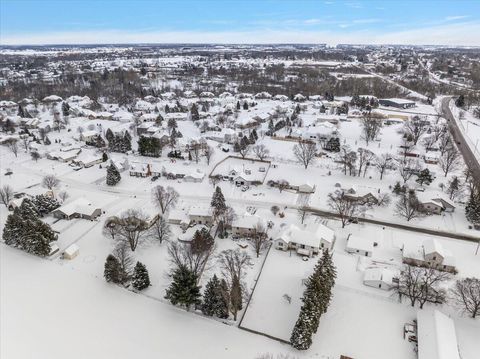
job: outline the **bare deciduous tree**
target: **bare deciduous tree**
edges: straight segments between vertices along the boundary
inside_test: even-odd
[[[425,133],[427,129],[426,130],[425,122],[418,116],[414,116],[412,119],[407,121],[404,126],[404,130],[407,136],[410,137],[414,145],[416,145],[420,137]]]
[[[173,187],[169,187],[165,188],[159,185],[152,189],[152,199],[153,201],[161,211],[162,215],[166,212],[171,208],[175,206],[178,201],[179,195],[177,191]]]
[[[480,315],[480,279],[471,277],[473,278],[468,278],[457,280],[455,284],[451,290],[451,295],[453,299],[459,308],[464,312],[469,314],[472,318],[476,318],[477,315]]]
[[[61,202],[65,202],[69,197],[69,194],[65,191],[63,191],[58,193],[58,197],[63,201]]]
[[[404,218],[408,221],[421,216],[421,206],[419,201],[416,196],[414,191],[407,191],[407,193],[402,193],[399,198],[395,206],[395,214]]]
[[[42,180],[42,186],[52,191],[53,191],[53,189],[59,186],[60,182],[58,178],[56,176],[52,175],[46,175]]]
[[[343,169],[343,173],[347,176],[347,170],[349,171],[349,175],[355,175],[355,166],[357,159],[357,154],[356,152],[351,150],[348,146],[342,146],[338,155],[337,156],[337,162],[341,164]]]
[[[363,177],[365,177],[367,171],[369,166],[371,166],[376,156],[373,152],[367,149],[361,148],[359,148],[357,152],[358,152],[358,176],[361,176],[363,171]]]
[[[366,141],[367,147],[370,141],[374,141],[378,135],[382,126],[383,122],[382,118],[381,118],[376,114],[369,111],[369,112],[364,113],[361,119],[362,131],[362,138]]]
[[[130,209],[123,212],[120,216],[107,218],[104,228],[108,228],[113,233],[112,238],[118,241],[123,241],[129,244],[131,250],[134,252],[138,245],[149,236],[150,223],[147,215],[140,210],[134,209]]]
[[[439,289],[439,285],[450,278],[450,273],[438,271],[430,267],[418,267],[407,265],[405,265],[402,270],[396,290],[400,297],[405,296],[408,298],[412,307],[419,303],[421,309],[426,302],[441,303],[445,302],[445,292],[441,289]]]
[[[121,282],[124,283],[130,278],[134,261],[132,257],[129,252],[128,244],[125,242],[120,242],[116,244],[116,245],[114,250],[112,254],[116,257],[120,265],[121,273]]]
[[[268,240],[265,227],[260,223],[257,223],[257,224],[254,228],[253,232],[251,236],[251,242],[257,257],[258,258],[263,249],[267,246]]]
[[[461,157],[459,152],[456,147],[452,144],[446,148],[444,153],[441,156],[439,160],[439,164],[443,171],[445,176],[446,177],[450,171],[458,169],[461,163]]]
[[[393,159],[392,155],[388,153],[385,153],[377,157],[375,162],[375,166],[379,172],[380,176],[380,180],[382,180],[384,175],[388,170],[393,168]]]
[[[206,159],[208,166],[210,163],[210,161],[214,153],[214,149],[211,146],[207,145],[206,146],[203,153]]]
[[[5,144],[8,148],[15,156],[16,158],[18,155],[18,140],[13,138],[4,142]]]
[[[226,278],[231,282],[235,276],[241,280],[245,274],[244,272],[247,267],[251,267],[252,263],[250,255],[247,253],[238,249],[229,249],[223,251],[218,254],[217,259],[219,265],[225,278]]]
[[[315,160],[316,152],[316,145],[313,143],[303,141],[293,147],[293,151],[295,156],[299,162],[303,165],[306,170],[310,164]]]
[[[328,204],[331,209],[337,214],[341,221],[343,229],[349,222],[349,220],[353,219],[361,214],[362,208],[355,202],[346,197],[343,191],[337,191],[328,195]]]
[[[169,224],[167,222],[163,216],[159,216],[158,218],[153,224],[150,229],[152,237],[159,241],[160,245],[164,240],[168,240],[170,236],[171,232]]]
[[[397,160],[397,169],[405,184],[419,169],[419,165],[418,162],[413,160],[414,159],[407,158],[409,159],[401,160]]]
[[[260,145],[256,145],[252,147],[253,152],[258,159],[263,161],[263,160],[267,158],[269,154],[269,150],[267,149],[265,145],[261,144]]]
[[[7,208],[9,203],[13,198],[14,193],[13,188],[8,185],[5,185],[0,188],[0,201],[3,205],[4,204]]]
[[[213,252],[214,248],[213,246],[210,251],[193,251],[190,244],[184,244],[170,241],[168,246],[168,250],[170,261],[174,265],[174,270],[183,266],[187,268],[196,275],[198,281],[200,279],[201,275],[207,266]]]
[[[301,224],[304,224],[305,219],[308,217],[309,213],[309,209],[307,206],[303,205],[304,206],[300,206],[297,210],[297,213],[299,220],[300,218]]]

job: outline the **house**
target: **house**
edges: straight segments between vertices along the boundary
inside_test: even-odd
[[[139,177],[147,177],[151,175],[152,174],[150,164],[141,163],[135,162],[130,165],[130,169],[129,172],[130,176]]]
[[[292,224],[285,229],[274,242],[275,248],[281,250],[287,251],[288,250],[294,249],[298,254],[311,257],[311,256],[319,253],[323,249],[332,250],[335,239],[335,235],[333,230],[321,224],[318,224],[314,226],[302,225],[300,227]]]
[[[56,218],[66,219],[69,220],[73,218],[82,218],[92,220],[100,216],[102,212],[101,209],[92,204],[90,201],[85,198],[77,198],[63,205],[52,212],[52,215]]]
[[[361,256],[371,257],[373,253],[374,244],[372,240],[367,238],[349,234],[347,239],[346,250],[348,253],[357,254]]]
[[[88,168],[103,162],[103,154],[101,153],[88,153],[84,155],[83,152],[79,157],[75,158],[72,162],[76,164],[85,168]]]
[[[365,269],[363,281],[364,285],[385,290],[389,290],[393,288],[398,282],[398,271],[390,268],[382,267],[370,267]]]
[[[397,98],[388,98],[386,99],[379,99],[379,104],[383,106],[389,107],[393,107],[401,109],[405,109],[415,107],[416,103],[413,101],[405,99]]]
[[[299,185],[298,184],[297,191],[299,193],[314,193],[316,188],[316,186],[311,184],[311,183],[306,182],[308,183],[306,183]]]
[[[455,206],[452,201],[444,197],[439,194],[431,195],[423,193],[420,193],[417,195],[420,205],[422,211],[428,214],[440,214],[444,212],[454,212]]]
[[[232,223],[232,235],[238,236],[247,237],[254,233],[257,226],[262,226],[266,230],[266,226],[264,222],[260,217],[253,215],[245,215],[238,218]]]
[[[77,244],[73,243],[75,244],[73,244],[66,248],[63,254],[63,259],[66,259],[71,260],[78,256],[79,252],[79,248]]]
[[[457,340],[455,325],[453,320],[436,309],[427,308],[422,310],[417,311],[417,332],[418,354],[418,359],[460,359],[459,348],[459,344]]]
[[[420,247],[411,247],[404,245],[402,249],[402,262],[406,264],[417,266],[426,266],[434,268],[438,270],[456,273],[455,260],[450,251],[446,250],[439,242],[434,239],[426,239]]]
[[[198,183],[202,182],[205,176],[205,173],[197,171],[196,171],[185,175],[183,178],[185,182],[194,182]]]
[[[375,192],[374,188],[353,186],[343,191],[345,198],[351,201],[356,202],[363,205],[366,204],[378,204],[379,199],[378,198],[379,188]]]
[[[168,218],[168,223],[170,224],[179,225],[182,230],[186,230],[189,227],[190,223],[190,219],[187,214],[183,211],[177,210],[173,210],[169,211]]]
[[[190,220],[190,221],[196,224],[202,224],[210,226],[213,222],[213,217],[209,208],[195,207],[191,207],[188,213],[188,216]]]
[[[68,162],[74,160],[78,155],[81,151],[80,149],[72,149],[74,150],[66,151],[58,151],[47,153],[47,158],[53,160],[57,160],[61,162]]]

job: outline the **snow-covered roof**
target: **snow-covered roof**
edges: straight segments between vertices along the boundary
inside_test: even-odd
[[[365,237],[358,236],[354,235],[350,235],[347,242],[346,249],[349,250],[359,250],[371,252],[373,251],[373,242],[372,240]]]
[[[63,205],[56,210],[61,212],[68,216],[72,215],[76,213],[88,215],[92,215],[94,211],[98,209],[98,208],[85,198],[78,198]]]
[[[264,220],[259,217],[255,215],[251,215],[247,214],[245,215],[240,217],[235,220],[232,224],[233,227],[246,228],[255,228],[257,224],[261,224],[264,225]]]
[[[460,359],[456,334],[455,325],[452,319],[435,309],[427,309],[417,311],[417,323],[418,327],[417,331],[418,343],[418,359]]]
[[[363,281],[380,281],[386,283],[390,285],[393,283],[393,279],[398,273],[398,271],[393,270],[389,268],[381,267],[370,267],[365,269]]]
[[[74,255],[79,252],[79,246],[75,243],[69,246],[69,247],[65,249],[64,253],[70,256]]]
[[[334,232],[326,226],[319,224],[318,227],[303,225],[301,228],[296,225],[291,224],[287,229],[282,232],[279,238],[287,243],[291,242],[317,248],[320,248],[322,240],[326,241],[330,243],[334,240]]]

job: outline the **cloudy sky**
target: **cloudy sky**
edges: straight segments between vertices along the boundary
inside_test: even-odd
[[[480,45],[480,0],[383,0],[354,0],[350,1],[324,0],[297,1],[291,0],[205,0],[149,1],[141,0],[93,1],[59,0],[51,1],[0,0],[0,45],[46,44],[153,43],[325,43],[333,45],[339,43],[372,44]]]

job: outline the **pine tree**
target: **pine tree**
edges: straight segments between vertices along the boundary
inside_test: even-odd
[[[222,212],[227,208],[226,204],[225,199],[220,187],[218,186],[217,186],[212,196],[211,205],[217,212]]]
[[[62,105],[62,112],[64,117],[66,117],[70,115],[70,106],[67,102],[63,102]]]
[[[105,137],[108,142],[109,148],[112,146],[114,141],[115,137],[111,129],[109,128],[106,130]]]
[[[98,134],[95,138],[93,145],[98,148],[104,148],[106,145],[105,140],[99,135]]]
[[[131,143],[131,136],[128,131],[125,131],[125,133],[123,139],[123,143],[122,148],[120,152],[126,153],[125,152],[131,151],[132,148]]]
[[[105,265],[104,268],[104,278],[105,278],[107,282],[120,283],[122,282],[122,272],[120,264],[117,258],[111,254],[109,254],[106,259]]]
[[[467,220],[471,223],[476,226],[480,225],[480,191],[476,191],[472,190],[470,194],[470,196],[465,208],[466,216]]]
[[[248,110],[249,107],[247,102],[246,100],[243,104],[243,108],[244,110]]]
[[[51,143],[50,139],[47,137],[49,136],[45,137],[44,144],[46,145],[50,145]]]
[[[200,119],[198,109],[196,105],[197,104],[193,104],[191,108],[191,118],[194,122],[199,120]]]
[[[258,139],[258,135],[256,129],[254,129],[252,130],[253,136],[255,139],[256,142]]]
[[[121,180],[121,176],[118,170],[114,164],[112,163],[107,167],[106,184],[110,186],[115,186]]]
[[[240,102],[238,101],[237,100],[236,109],[238,110],[242,109],[241,108]]]
[[[449,195],[450,200],[453,200],[460,190],[460,182],[457,176],[455,176],[449,181],[448,185],[447,192]]]
[[[18,105],[18,113],[17,115],[22,118],[26,117],[25,116],[25,112],[22,106],[20,105]]]
[[[298,350],[308,350],[312,343],[312,337],[313,333],[312,328],[312,320],[313,312],[311,303],[307,301],[302,305],[300,312],[299,317],[294,327],[291,335],[290,342],[293,347]]]
[[[228,318],[228,303],[229,302],[225,303],[224,292],[223,294],[222,289],[221,282],[215,274],[214,275],[207,284],[203,296],[203,301],[201,309],[203,314],[210,316],[216,316],[220,318]],[[228,286],[227,289],[228,292]]]
[[[34,200],[33,203],[35,207],[38,214],[43,217],[45,215],[51,212],[57,208],[60,207],[60,204],[56,199],[49,196],[43,195],[37,195]]]
[[[432,176],[428,168],[426,168],[420,172],[417,177],[416,182],[423,186],[423,184],[430,185],[430,184],[433,180]]]
[[[105,162],[108,160],[108,156],[106,152],[103,152],[102,157],[102,161]]]
[[[200,288],[197,284],[197,276],[186,267],[182,265],[175,270],[173,274],[173,280],[166,292],[165,298],[169,300],[174,305],[180,304],[185,306],[189,310],[192,305],[200,304]]]
[[[21,237],[24,232],[24,222],[21,217],[19,208],[16,208],[13,213],[8,215],[3,231],[3,239],[6,244],[14,247],[21,248]]]
[[[137,261],[134,270],[132,284],[135,289],[140,291],[149,287],[150,285],[150,281],[148,272],[145,266],[145,265],[140,262]]]

